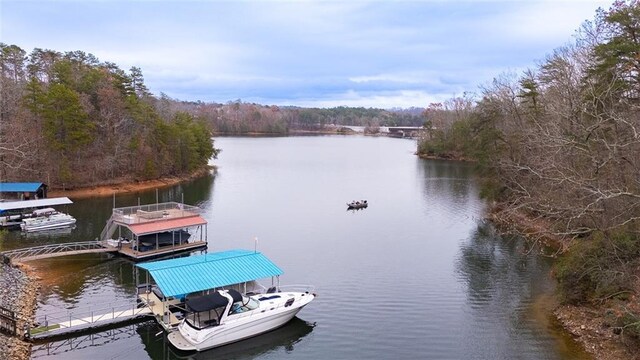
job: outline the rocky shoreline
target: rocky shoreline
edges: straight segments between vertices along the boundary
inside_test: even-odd
[[[614,326],[611,316],[615,309],[607,306],[597,307],[578,306],[560,305],[552,313],[565,330],[570,333],[574,340],[583,346],[586,352],[592,355],[594,359],[603,360],[640,360],[640,349],[638,343],[634,340],[623,334],[620,328]]]
[[[17,326],[18,332],[22,331],[27,323],[32,323],[35,315],[36,304],[38,289],[38,284],[37,279],[25,265],[13,266],[2,263],[0,265],[0,305],[15,312],[18,319]],[[31,343],[22,340],[16,337],[9,336],[0,333],[0,353],[8,359],[29,359],[31,351]]]
[[[101,197],[112,196],[115,194],[128,193],[153,189],[169,187],[213,173],[217,170],[215,166],[208,166],[184,176],[165,177],[160,179],[143,181],[123,180],[119,182],[111,184],[99,184],[94,186],[84,187],[73,189],[65,189],[53,188],[49,190],[48,197],[56,197],[65,196],[75,198],[80,198]]]

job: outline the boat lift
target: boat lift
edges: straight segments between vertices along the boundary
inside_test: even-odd
[[[49,207],[61,205],[66,205],[74,203],[67,197],[60,197],[58,198],[50,198],[35,200],[14,201],[6,202],[0,202],[0,227],[8,227],[19,226],[23,219],[33,217],[34,210]]]

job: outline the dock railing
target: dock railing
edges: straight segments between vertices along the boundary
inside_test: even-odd
[[[72,352],[78,350],[85,350],[92,347],[98,347],[118,340],[122,338],[130,338],[139,336],[137,331],[138,325],[133,324],[115,328],[108,328],[104,330],[70,337],[64,337],[58,340],[32,343],[31,352],[32,356],[36,358],[42,357],[43,355],[50,356],[58,355],[62,358],[75,358]],[[112,358],[124,358],[129,350],[126,348],[117,350],[117,353],[111,353]]]
[[[87,253],[107,252],[116,250],[108,245],[106,242],[98,241],[86,241],[84,242],[79,242],[43,245],[34,247],[6,251],[2,253],[3,257],[8,259],[13,262],[26,261],[51,257]]]
[[[164,203],[150,204],[145,205],[117,208],[112,209],[112,220],[127,224],[134,224],[155,221],[162,219],[169,219],[187,217],[201,214],[203,211],[201,208],[176,202],[168,202]]]
[[[306,292],[312,294],[316,293],[315,292],[315,287],[311,285],[297,284],[294,284],[290,285],[284,285],[276,287],[278,288],[280,292]]]
[[[17,335],[17,317],[15,312],[11,310],[7,309],[3,307],[0,307],[0,332],[2,332],[11,335]]]

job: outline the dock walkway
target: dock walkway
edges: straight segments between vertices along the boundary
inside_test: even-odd
[[[85,310],[75,310],[71,312],[49,313],[36,320],[40,326],[32,329],[27,329],[27,336],[33,339],[40,339],[45,338],[103,327],[109,325],[128,321],[143,317],[148,317],[153,316],[152,310],[147,306],[140,304],[135,304],[130,307],[115,307]]]
[[[48,258],[63,256],[93,253],[100,253],[115,252],[119,251],[116,247],[110,246],[105,242],[101,241],[87,241],[85,242],[79,242],[56,244],[52,244],[7,251],[0,253],[3,257],[11,262],[22,262]]]

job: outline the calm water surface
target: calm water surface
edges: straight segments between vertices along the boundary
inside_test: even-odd
[[[281,284],[315,284],[319,297],[288,326],[257,338],[199,354],[177,353],[167,345],[159,326],[151,320],[93,334],[34,346],[33,358],[42,359],[254,359],[584,359],[571,342],[556,333],[534,304],[540,295],[551,291],[547,260],[525,253],[522,241],[500,238],[481,219],[485,207],[472,176],[472,164],[422,160],[414,156],[415,141],[389,138],[322,136],[270,138],[216,138],[216,146],[224,150],[214,163],[219,167],[217,174],[168,189],[116,197],[117,207],[160,201],[181,201],[203,207],[208,224],[209,251],[254,247],[257,236],[257,247],[285,271]],[[125,260],[92,255],[46,260],[34,264],[42,279],[38,315],[53,311],[132,302],[135,298],[132,264]],[[1,245],[5,249],[56,242],[81,241],[96,239],[110,214],[113,198],[78,200],[67,210],[78,219],[78,227],[68,234],[27,238],[15,232]],[[366,198],[371,205],[363,211],[346,211],[346,201]]]

